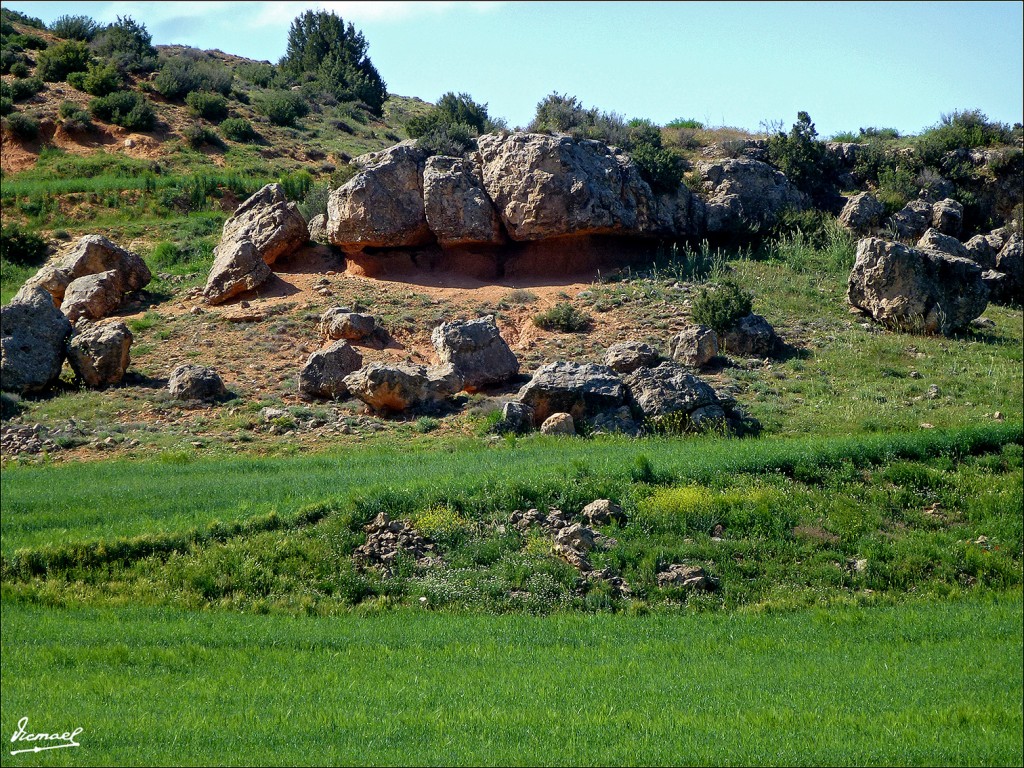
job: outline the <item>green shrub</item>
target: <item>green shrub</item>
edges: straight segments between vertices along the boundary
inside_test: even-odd
[[[275,68],[270,63],[246,63],[238,65],[235,69],[235,73],[239,78],[259,87],[265,88],[270,86],[275,76]]]
[[[88,42],[92,41],[101,28],[100,24],[88,16],[80,15],[63,15],[50,24],[50,31],[56,36],[64,39]]]
[[[85,72],[77,72],[69,74],[67,80],[70,85],[94,96],[105,96],[122,89],[125,85],[125,78],[117,68],[107,63],[91,63]]]
[[[666,125],[667,128],[677,129],[698,130],[702,130],[706,127],[703,123],[694,119],[690,119],[676,118]]]
[[[186,96],[185,101],[193,113],[211,121],[218,122],[226,118],[228,114],[227,100],[221,94],[198,91],[190,93]]]
[[[297,171],[285,174],[280,177],[279,181],[288,200],[296,201],[303,200],[314,184],[312,176],[308,171],[302,169]]]
[[[293,92],[272,91],[255,98],[255,106],[257,111],[267,117],[273,124],[281,126],[292,126],[297,119],[305,116],[309,111],[308,105],[301,95]]]
[[[726,280],[714,287],[706,286],[701,288],[697,297],[693,300],[691,312],[694,322],[707,326],[719,333],[724,333],[732,329],[740,319],[750,314],[752,309],[753,295],[731,280]]]
[[[26,64],[27,60],[23,55],[5,46],[0,51],[0,74],[6,74],[10,73],[12,68],[19,64]]]
[[[331,184],[326,182],[311,185],[299,205],[299,210],[307,221],[311,220],[314,216],[327,213],[327,204],[329,196],[332,190]]]
[[[229,118],[220,123],[220,129],[224,137],[232,141],[244,143],[253,143],[259,140],[259,136],[249,121],[242,118]]]
[[[170,99],[181,99],[195,91],[210,91],[225,95],[230,93],[233,76],[228,68],[215,61],[196,61],[184,55],[176,55],[163,60],[160,70],[152,84],[158,93]]]
[[[47,252],[47,246],[41,237],[35,234],[25,232],[16,224],[0,227],[0,258],[11,263],[26,266],[39,266],[46,260]]]
[[[14,112],[14,107],[12,99],[7,96],[0,96],[0,116],[6,116]]]
[[[204,145],[219,146],[223,146],[222,142],[219,136],[211,129],[198,123],[187,126],[182,132],[187,142],[194,148],[199,148]]]
[[[782,171],[797,188],[813,197],[819,197],[828,190],[828,178],[827,155],[824,143],[818,140],[815,127],[807,112],[801,111],[788,134],[779,132],[768,139],[768,155],[771,162]]]
[[[118,16],[116,22],[108,26],[96,35],[92,45],[97,54],[107,58],[120,70],[126,72],[147,72],[155,68],[157,60],[157,51],[152,45],[152,39],[144,24],[137,23],[130,17],[122,17]]]
[[[587,331],[592,323],[592,317],[588,314],[579,310],[569,302],[560,302],[553,307],[534,316],[532,321],[535,326],[550,331],[557,331],[571,333]]]
[[[460,157],[475,147],[475,138],[471,127],[464,124],[451,124],[439,123],[417,139],[417,146],[430,155],[439,155]]]
[[[917,174],[908,169],[897,166],[881,168],[878,175],[878,188],[876,194],[877,198],[885,205],[887,215],[891,215],[905,206],[909,200],[915,198],[918,190],[917,179]]]
[[[30,71],[26,62],[22,61],[18,61],[10,66],[10,74],[17,78],[28,78]]]
[[[74,102],[68,101],[63,101],[58,110],[58,114],[61,119],[62,125],[65,131],[73,133],[85,131],[93,128],[88,111],[84,109]]]
[[[10,91],[12,100],[16,102],[26,99],[42,90],[44,86],[43,81],[37,77],[32,77],[13,80],[10,85]]]
[[[685,160],[671,150],[654,146],[649,143],[642,143],[631,150],[630,155],[637,166],[641,175],[655,193],[667,193],[676,191],[682,181],[685,170]]]
[[[534,119],[527,128],[531,131],[565,133],[579,139],[595,139],[610,145],[625,147],[629,146],[629,128],[623,118],[617,114],[601,112],[596,108],[587,109],[574,97],[553,92],[538,103]]]
[[[11,135],[22,140],[29,141],[33,140],[38,137],[39,129],[39,125],[38,121],[31,117],[22,113],[15,112],[9,115],[6,120],[8,130],[10,131]]]
[[[1013,139],[1011,128],[1003,123],[990,121],[981,110],[973,109],[943,114],[938,125],[921,133],[917,138],[916,143],[919,152],[925,164],[938,166],[947,152],[963,148],[969,149],[1000,144],[1010,144]]]
[[[456,95],[451,91],[442,96],[434,107],[425,114],[411,118],[405,126],[411,138],[419,138],[436,131],[443,126],[464,126],[471,135],[478,135],[488,130],[491,122],[487,110],[487,105],[475,103],[469,94],[463,93]]]
[[[91,54],[86,43],[80,41],[68,40],[54,45],[42,52],[38,55],[36,74],[45,81],[52,82],[66,80],[69,74],[73,72],[86,71],[90,62]]]
[[[94,98],[90,103],[89,108],[91,113],[95,118],[121,126],[129,130],[138,131],[151,131],[156,121],[156,117],[150,104],[146,98],[140,94],[129,91],[119,91],[103,97]]]

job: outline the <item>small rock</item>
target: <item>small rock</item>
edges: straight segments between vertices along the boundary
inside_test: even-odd
[[[558,435],[575,435],[577,434],[572,416],[567,413],[554,413],[543,422],[540,428],[541,434]]]

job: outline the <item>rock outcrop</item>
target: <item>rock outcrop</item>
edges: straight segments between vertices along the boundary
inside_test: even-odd
[[[950,255],[973,260],[970,253],[964,245],[954,237],[944,234],[935,228],[929,228],[917,242],[915,247],[919,249],[930,249],[943,252]]]
[[[625,404],[627,392],[622,380],[610,367],[559,361],[544,365],[535,372],[531,380],[520,389],[518,399],[533,408],[535,425],[541,425],[551,414],[562,412],[571,414],[577,422],[601,412],[618,408]]]
[[[865,238],[858,243],[855,264],[849,278],[848,297],[851,305],[865,311],[881,324],[900,330],[947,334],[964,327],[983,312],[987,304],[989,291],[982,279],[982,269],[972,261],[933,250],[918,249],[877,238]]]
[[[1024,240],[1019,233],[1012,233],[997,255],[995,261],[995,271],[1006,275],[1004,286],[997,299],[1004,303],[1024,303]]]
[[[423,195],[423,171],[428,155],[411,140],[402,142],[387,149],[358,157],[352,162],[363,169],[344,185],[331,193],[328,202],[327,232],[329,241],[347,251],[359,251],[368,247],[380,248],[416,246],[433,242],[433,237],[426,220]]]
[[[842,226],[857,234],[864,234],[876,229],[881,225],[885,212],[885,205],[869,192],[863,192],[849,198],[839,216],[839,221]]]
[[[935,203],[932,208],[931,226],[943,234],[950,236],[958,236],[962,227],[964,209],[962,204],[955,200],[947,198]]]
[[[504,383],[519,373],[519,361],[501,336],[493,316],[489,315],[469,322],[449,322],[436,327],[431,334],[431,340],[442,364],[451,364],[463,378],[466,389],[472,391],[485,386]]]
[[[891,217],[890,222],[896,235],[902,239],[912,239],[920,237],[931,225],[933,213],[933,205],[923,200],[918,199],[908,202],[906,206]]]
[[[499,244],[505,241],[497,213],[484,188],[479,165],[467,159],[443,156],[435,156],[427,159],[423,173],[423,194],[425,215],[427,224],[441,246],[452,246],[486,244]]]
[[[68,287],[73,281],[86,276],[112,271],[117,274],[120,291],[126,293],[139,290],[149,283],[152,278],[150,271],[140,256],[117,245],[101,235],[88,235],[81,238],[65,253],[52,262],[45,265],[25,284],[30,287],[37,286],[46,290],[51,296],[55,306],[61,307]]]
[[[299,379],[299,389],[301,394],[307,397],[337,399],[347,396],[349,392],[344,380],[349,375],[360,368],[363,363],[362,356],[344,340],[339,340],[326,347],[311,354],[300,372]]]
[[[223,226],[221,241],[214,252],[214,262],[203,293],[210,304],[221,303],[245,291],[255,289],[271,275],[270,266],[281,256],[297,249],[309,242],[309,232],[305,221],[295,203],[288,203],[281,184],[271,184],[265,186],[241,204]]]
[[[120,383],[130,363],[130,350],[134,336],[122,320],[100,324],[92,323],[80,323],[68,343],[67,350],[68,360],[77,377],[89,387],[95,389],[100,389]]]
[[[712,234],[726,233],[741,234],[751,232],[758,228],[773,225],[784,209],[805,209],[809,203],[807,197],[793,186],[783,173],[760,161],[749,159],[729,159],[719,162],[698,164],[697,168],[707,194],[706,205],[706,230]]]
[[[65,343],[72,331],[72,324],[55,305],[53,295],[40,286],[24,286],[8,304],[0,309],[0,388],[21,394],[42,391],[58,379],[65,356]]]
[[[371,363],[345,377],[344,382],[351,395],[359,399],[375,410],[400,412],[415,407],[435,403],[460,391],[464,385],[461,376],[450,366],[430,368],[420,365]]]

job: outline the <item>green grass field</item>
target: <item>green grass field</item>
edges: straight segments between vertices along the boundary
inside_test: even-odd
[[[1019,765],[1022,760],[1022,598],[1018,589],[997,597],[868,609],[805,610],[781,614],[624,615],[472,616],[404,610],[368,617],[303,618],[261,617],[221,612],[186,613],[135,608],[54,610],[3,603],[2,726],[7,735],[25,715],[36,730],[83,728],[77,748],[2,758],[3,765],[301,764],[544,765],[572,764]]]

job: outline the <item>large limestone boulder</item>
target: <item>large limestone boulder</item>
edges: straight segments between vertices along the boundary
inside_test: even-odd
[[[472,321],[443,323],[432,330],[431,339],[442,364],[451,364],[464,379],[464,386],[471,391],[486,386],[504,383],[519,373],[519,361],[501,336],[492,314]]]
[[[243,292],[256,288],[271,275],[270,265],[278,258],[306,244],[309,240],[309,232],[305,221],[295,203],[288,203],[281,184],[268,184],[241,204],[224,224],[221,240],[214,252],[214,262],[203,293],[210,304],[221,303]]]
[[[360,341],[374,335],[378,330],[376,318],[368,314],[352,312],[344,307],[332,307],[324,312],[321,316],[318,329],[322,336],[332,339],[343,339],[351,341]]]
[[[555,413],[544,420],[540,427],[540,433],[550,435],[560,435],[573,436],[577,434],[573,417],[568,413]]]
[[[969,260],[938,251],[912,248],[899,243],[876,238],[864,238],[858,244],[855,264],[849,278],[848,299],[853,306],[865,311],[882,324],[900,330],[948,334],[981,315],[987,305],[989,292],[982,279],[981,267]]]
[[[222,303],[242,293],[255,289],[265,281],[273,272],[250,239],[238,241],[222,242],[215,250],[215,259],[204,290],[204,295],[210,304]]]
[[[625,402],[627,394],[623,380],[608,366],[558,361],[547,364],[537,370],[530,381],[522,387],[517,398],[534,409],[534,424],[540,426],[551,414],[561,412],[569,413],[578,421],[601,412],[621,407]]]
[[[969,239],[964,245],[969,257],[985,269],[994,269],[997,255],[1005,244],[1006,240],[1001,230],[996,230],[986,235],[977,235]]]
[[[807,197],[793,186],[783,173],[760,161],[743,158],[709,163],[699,163],[697,167],[706,193],[706,228],[708,233],[747,233],[756,227],[770,226],[775,223],[780,212],[786,209],[805,209],[809,203]]]
[[[151,281],[151,272],[140,256],[117,245],[101,235],[87,235],[78,240],[68,251],[43,267],[25,285],[42,287],[51,295],[55,305],[60,307],[68,287],[74,280],[89,275],[110,271],[117,272],[123,294],[139,290]]]
[[[242,203],[225,223],[222,230],[221,245],[249,240],[266,264],[271,265],[281,256],[292,252],[309,242],[309,232],[305,221],[296,204],[288,202],[283,187],[277,183],[266,185]]]
[[[862,234],[870,231],[880,226],[885,212],[885,205],[869,192],[863,192],[849,198],[839,216],[839,221],[842,226],[855,233]]]
[[[325,214],[318,214],[310,219],[308,223],[309,238],[311,242],[323,245],[330,245],[327,234],[327,218]]]
[[[221,378],[213,368],[192,364],[184,364],[174,369],[170,376],[168,387],[171,396],[176,399],[186,401],[199,401],[212,402],[224,397],[228,393]]]
[[[605,353],[604,363],[617,373],[622,374],[628,373],[640,367],[656,365],[661,356],[653,347],[643,342],[627,341],[617,343],[609,346]]]
[[[467,159],[444,156],[434,156],[427,159],[423,174],[423,186],[424,206],[427,224],[442,246],[451,246],[481,244],[497,244],[504,241],[499,218],[484,188],[479,165]]]
[[[719,343],[717,334],[712,328],[699,324],[691,324],[678,333],[670,342],[670,355],[673,360],[687,367],[697,369],[706,365],[719,354]]]
[[[311,354],[300,372],[299,387],[301,394],[307,397],[338,399],[348,395],[348,389],[344,381],[345,377],[359,369],[363,363],[362,356],[344,340],[339,340],[326,347]]]
[[[898,238],[905,239],[919,238],[931,225],[933,213],[933,207],[931,203],[920,199],[916,199],[907,203],[905,207],[892,216],[891,224]]]
[[[930,249],[940,251],[950,255],[973,260],[970,253],[964,245],[954,237],[944,234],[935,228],[929,228],[917,242],[915,247],[919,249]]]
[[[534,413],[531,407],[518,401],[510,401],[503,404],[501,420],[494,425],[493,430],[496,434],[511,433],[521,434],[529,432],[534,426]]]
[[[100,389],[120,383],[130,363],[130,348],[133,341],[133,335],[123,321],[100,324],[84,322],[78,325],[68,344],[67,353],[69,362],[77,377],[89,387],[95,389]]]
[[[93,321],[107,316],[121,305],[123,298],[122,282],[117,271],[110,270],[101,273],[88,275],[73,280],[67,287],[61,306],[61,310],[73,324],[83,317]]]
[[[344,185],[331,193],[328,202],[327,231],[329,242],[349,251],[359,251],[367,247],[406,247],[431,243],[433,237],[426,220],[423,196],[423,171],[427,156],[425,151],[418,148],[414,140],[402,142],[382,151],[362,155],[352,162],[363,169]]]
[[[65,354],[65,343],[72,330],[71,323],[60,310],[55,307],[52,295],[42,287],[25,286],[19,291],[9,304],[0,309],[0,388],[22,394],[44,390],[59,377]]]
[[[711,386],[676,362],[665,362],[654,368],[641,368],[625,377],[633,403],[644,419],[651,425],[677,414],[676,418],[683,417],[694,427],[705,427],[713,423],[723,424],[726,417],[723,405],[715,391]]]
[[[955,200],[947,198],[933,204],[931,226],[945,235],[954,236],[959,235],[962,225],[964,209],[962,204]]]
[[[461,376],[450,365],[430,368],[421,365],[371,363],[345,377],[344,382],[351,395],[359,399],[375,410],[402,411],[415,407],[435,403],[460,391],[464,385]]]
[[[532,133],[515,132],[480,136],[477,142],[482,171],[483,186],[494,205],[509,237],[517,241],[533,241],[569,235],[625,234],[632,235],[690,234],[694,227],[690,194],[684,185],[670,195],[656,196],[627,154],[596,141]]]
[[[1013,233],[1009,237],[997,256],[995,262],[995,270],[1006,275],[1005,287],[1000,296],[1000,301],[1022,303],[1024,299],[1024,241],[1019,233]]]

